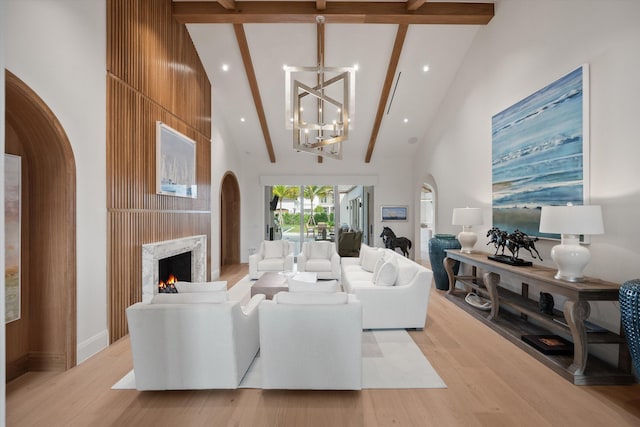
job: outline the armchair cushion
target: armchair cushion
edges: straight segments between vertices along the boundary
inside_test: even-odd
[[[294,278],[289,278],[288,283],[289,293],[309,292],[316,293],[316,292],[327,293],[334,293],[339,291],[337,280],[318,281],[314,283],[303,281],[297,280]]]
[[[218,281],[198,283],[199,282],[185,282],[179,281],[174,283],[175,288],[177,289],[178,293],[205,292],[220,291],[227,291],[227,281]]]
[[[285,247],[288,246],[282,243],[287,243],[286,241],[278,240],[272,241],[264,241],[264,258],[267,259],[279,258],[283,258],[286,254]]]
[[[208,292],[168,293],[161,293],[157,294],[151,299],[150,304],[191,304],[214,303],[220,303],[228,301],[228,295],[226,291],[216,291],[214,292]]]
[[[319,305],[346,304],[348,300],[348,294],[343,292],[329,293],[307,292],[286,292],[282,291],[274,296],[273,301],[278,304],[312,305]]]

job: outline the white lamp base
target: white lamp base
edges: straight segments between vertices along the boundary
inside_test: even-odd
[[[459,233],[457,237],[461,245],[461,252],[466,253],[472,253],[474,245],[477,241],[477,233],[468,230],[468,226],[464,226],[464,230]]]
[[[555,278],[571,282],[580,282],[584,280],[583,271],[590,260],[590,252],[586,247],[579,245],[579,235],[562,234],[561,239],[561,244],[553,247],[551,251],[551,256],[558,268]]]

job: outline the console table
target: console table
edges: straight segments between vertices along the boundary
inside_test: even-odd
[[[591,328],[584,324],[590,313],[589,301],[618,301],[620,285],[586,277],[584,282],[575,283],[554,279],[555,270],[540,266],[513,266],[490,260],[487,253],[463,253],[459,250],[447,250],[444,266],[449,278],[449,288],[446,297],[552,369],[577,385],[612,384],[629,384],[634,382],[629,351],[623,335],[598,328]],[[522,340],[522,335],[542,335],[550,333],[563,336],[573,342],[574,348],[573,355],[550,355],[540,352]],[[540,313],[537,300],[528,298],[529,285],[536,286],[540,291],[567,298],[560,310],[554,309],[553,315]],[[619,353],[617,366],[612,366],[588,353],[589,343],[618,345]],[[491,312],[482,311],[466,303],[464,297],[472,289],[478,294],[492,300]],[[500,285],[502,276],[514,283],[521,282],[521,294],[514,292]],[[460,273],[455,275],[453,269],[457,262],[461,263]],[[463,285],[464,289],[455,288],[456,282]]]

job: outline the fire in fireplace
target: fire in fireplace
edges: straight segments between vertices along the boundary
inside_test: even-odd
[[[159,275],[158,292],[161,293],[177,293],[174,283],[179,280],[182,281],[191,281],[191,270],[192,266],[191,251],[158,260]]]

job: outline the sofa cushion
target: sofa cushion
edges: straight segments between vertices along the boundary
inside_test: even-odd
[[[205,292],[220,291],[227,291],[227,281],[200,282],[185,282],[179,281],[174,283],[174,285],[179,293]]]
[[[373,284],[380,286],[392,286],[395,284],[398,273],[399,268],[396,260],[394,256],[388,256],[382,264],[374,274],[373,279]]]
[[[151,299],[150,304],[188,304],[211,303],[220,303],[228,301],[228,296],[226,291],[216,291],[214,292],[203,292],[199,293],[195,292],[189,293],[161,293],[157,294]]]
[[[339,291],[337,280],[332,280],[312,282],[301,281],[291,277],[288,281],[289,292],[293,293],[298,292],[315,292],[334,293]]]
[[[327,305],[346,304],[348,301],[348,294],[344,292],[329,293],[307,292],[280,292],[274,296],[273,300],[278,304],[312,305]]]
[[[378,250],[377,248],[373,248],[363,245],[361,249],[360,256],[360,264],[365,271],[373,272],[376,264],[379,258],[383,255],[383,251]]]
[[[284,244],[285,242],[281,240],[277,240],[273,241],[264,241],[264,259],[283,258],[285,255]]]

